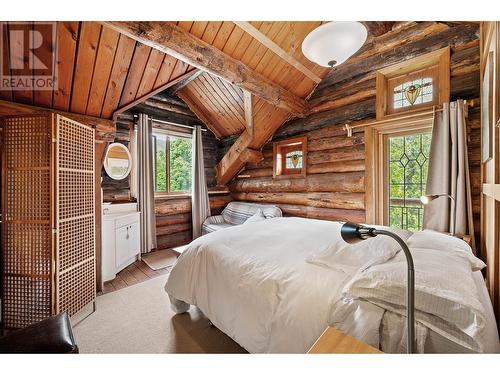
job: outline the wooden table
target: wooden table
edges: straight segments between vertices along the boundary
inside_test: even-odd
[[[384,354],[381,351],[339,331],[332,327],[328,327],[318,339],[308,352],[310,354]]]

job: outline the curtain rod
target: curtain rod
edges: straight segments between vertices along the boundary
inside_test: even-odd
[[[154,118],[150,116],[148,117],[154,122],[161,123],[169,125],[174,126],[185,128],[193,130],[194,128],[195,127],[187,125],[175,123],[174,122],[166,121]],[[201,131],[205,132],[208,130],[203,128],[202,127]],[[135,115],[134,114],[134,118],[136,118],[139,116]]]
[[[390,123],[391,122],[400,120],[409,119],[416,117],[433,114],[437,112],[440,112],[444,109],[440,106],[434,106],[430,109],[421,111],[393,118],[378,120],[371,121],[355,125],[344,124],[344,129],[347,133],[347,137],[352,137],[352,130],[356,128],[364,127],[376,124]],[[464,100],[466,112],[464,117],[468,117],[468,107],[474,107],[475,103],[474,100],[468,101]]]

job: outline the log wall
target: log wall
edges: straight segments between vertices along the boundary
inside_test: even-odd
[[[472,24],[449,25],[431,22],[409,24],[369,41],[361,51],[347,62],[331,72],[319,85],[309,100],[311,114],[303,119],[293,119],[284,124],[273,137],[273,141],[304,135],[308,136],[308,174],[306,178],[272,179],[272,146],[271,141],[263,147],[264,160],[256,164],[248,164],[240,174],[245,177],[233,179],[229,185],[232,197],[236,200],[273,203],[277,203],[287,215],[334,220],[365,221],[365,183],[364,179],[365,161],[364,131],[358,128],[349,139],[342,128],[343,124],[364,119],[375,119],[375,82],[376,70],[449,45],[451,49],[451,99],[479,99],[479,26]],[[475,231],[479,232],[480,154],[480,116],[479,109],[471,109],[469,115],[469,158],[476,224]],[[222,140],[220,154],[224,154],[233,142],[234,137]]]
[[[155,202],[156,223],[157,237],[157,249],[163,249],[183,245],[189,243],[192,239],[192,232],[191,199],[188,195],[187,197],[176,198],[158,199]],[[210,206],[212,215],[218,215],[227,204],[231,199],[229,193],[210,193]]]

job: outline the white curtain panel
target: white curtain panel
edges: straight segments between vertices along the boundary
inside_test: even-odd
[[[198,238],[202,233],[201,228],[203,223],[208,216],[210,216],[210,207],[208,191],[205,175],[202,135],[201,126],[195,126],[193,130],[192,148],[192,215],[193,239]]]
[[[440,197],[429,203],[424,209],[423,228],[445,232],[452,232],[453,228],[457,234],[473,234],[472,205],[468,161],[465,110],[465,103],[462,99],[451,103],[444,103],[442,111],[435,113],[433,126],[426,194],[448,194],[455,199],[455,203],[447,197]]]
[[[156,234],[156,229],[153,176],[154,169],[153,158],[152,129],[152,125],[150,120],[147,115],[141,114],[139,116],[137,130],[137,154],[138,166],[137,170],[138,178],[138,197],[139,209],[141,213],[141,253],[146,253],[157,247]]]

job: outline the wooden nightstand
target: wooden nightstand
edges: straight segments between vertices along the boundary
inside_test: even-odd
[[[339,331],[332,327],[328,327],[309,350],[307,354],[384,354],[377,349]]]

